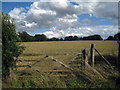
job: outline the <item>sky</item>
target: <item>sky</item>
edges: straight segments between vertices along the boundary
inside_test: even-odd
[[[15,22],[17,26],[16,30],[20,32],[25,31],[29,33],[31,35],[40,34],[44,34],[48,37],[50,38],[55,37],[59,38],[67,36],[75,36],[82,37],[97,34],[101,35],[104,39],[111,35],[112,36],[118,32],[118,3],[116,2],[96,2],[98,1],[94,2],[72,2],[65,0],[56,0],[56,2],[43,2],[39,1],[33,2],[3,2],[2,5],[2,10],[4,13],[8,13],[11,17],[17,20]]]

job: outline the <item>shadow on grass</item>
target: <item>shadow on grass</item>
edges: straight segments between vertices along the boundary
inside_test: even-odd
[[[116,56],[104,55],[104,58],[113,66],[117,68],[118,62],[118,57]],[[105,60],[100,56],[95,56],[95,64],[102,64],[103,62],[107,64]]]
[[[109,84],[111,84],[112,87],[112,85],[115,86],[117,79],[119,75],[118,70],[118,57],[116,56],[104,55],[104,58],[112,65],[110,65],[100,56],[95,56],[95,66],[96,70],[100,72],[100,74],[106,78],[107,79]]]

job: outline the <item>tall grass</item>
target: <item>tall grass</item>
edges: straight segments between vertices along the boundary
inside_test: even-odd
[[[12,78],[11,80],[11,78],[9,79],[5,82],[3,82],[3,87],[6,88],[115,88],[115,80],[113,79],[108,79],[105,81],[101,80],[103,79],[98,79],[96,75],[96,79],[92,81],[88,81],[86,76],[86,80],[84,76],[84,79],[83,77],[75,76],[74,77],[70,75],[66,77],[56,77],[51,74],[39,73],[33,73],[31,77],[30,75],[30,79],[28,75],[28,78],[27,78],[23,76],[24,77],[20,77],[16,79]],[[102,69],[102,73],[104,73],[104,68],[103,70],[100,66],[99,69]],[[115,71],[112,74],[111,76],[115,75],[113,74]],[[96,68],[98,68],[97,66]]]

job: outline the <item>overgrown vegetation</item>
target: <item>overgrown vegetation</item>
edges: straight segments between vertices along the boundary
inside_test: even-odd
[[[17,44],[16,43],[18,37],[16,33],[16,27],[14,23],[14,19],[11,19],[9,15],[7,14],[2,13],[2,72],[3,78],[5,78],[10,75],[10,68],[12,69],[14,66],[15,68],[16,62],[14,59],[14,57],[18,57],[19,55],[20,54],[21,54],[23,47]]]
[[[54,76],[51,74],[47,74],[42,72],[40,73],[34,71],[32,72],[26,70],[25,72],[24,70],[24,75],[20,77],[17,76],[17,74],[14,74],[12,79],[10,78],[6,80],[3,84],[3,87],[6,88],[116,88],[115,84],[116,82],[116,78],[118,75],[115,69],[113,70],[110,69],[108,65],[103,62],[100,63],[104,64],[100,66],[99,64],[95,67],[106,79],[105,81],[101,79],[99,79],[96,75],[95,79],[94,79],[90,81],[89,82],[88,77],[93,77],[88,74],[89,75],[83,75],[82,77],[80,76],[75,76],[69,75],[66,77],[60,77]],[[30,74],[26,75],[28,74],[26,73],[32,73]]]

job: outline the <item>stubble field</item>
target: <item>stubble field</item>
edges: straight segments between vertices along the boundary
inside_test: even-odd
[[[21,44],[26,47],[23,53],[25,55],[61,55],[73,53],[80,53],[82,49],[83,50],[85,48],[86,48],[90,49],[90,45],[93,44],[95,44],[95,48],[99,51],[104,55],[117,55],[118,53],[118,45],[116,41],[55,41],[51,42],[22,42]]]

